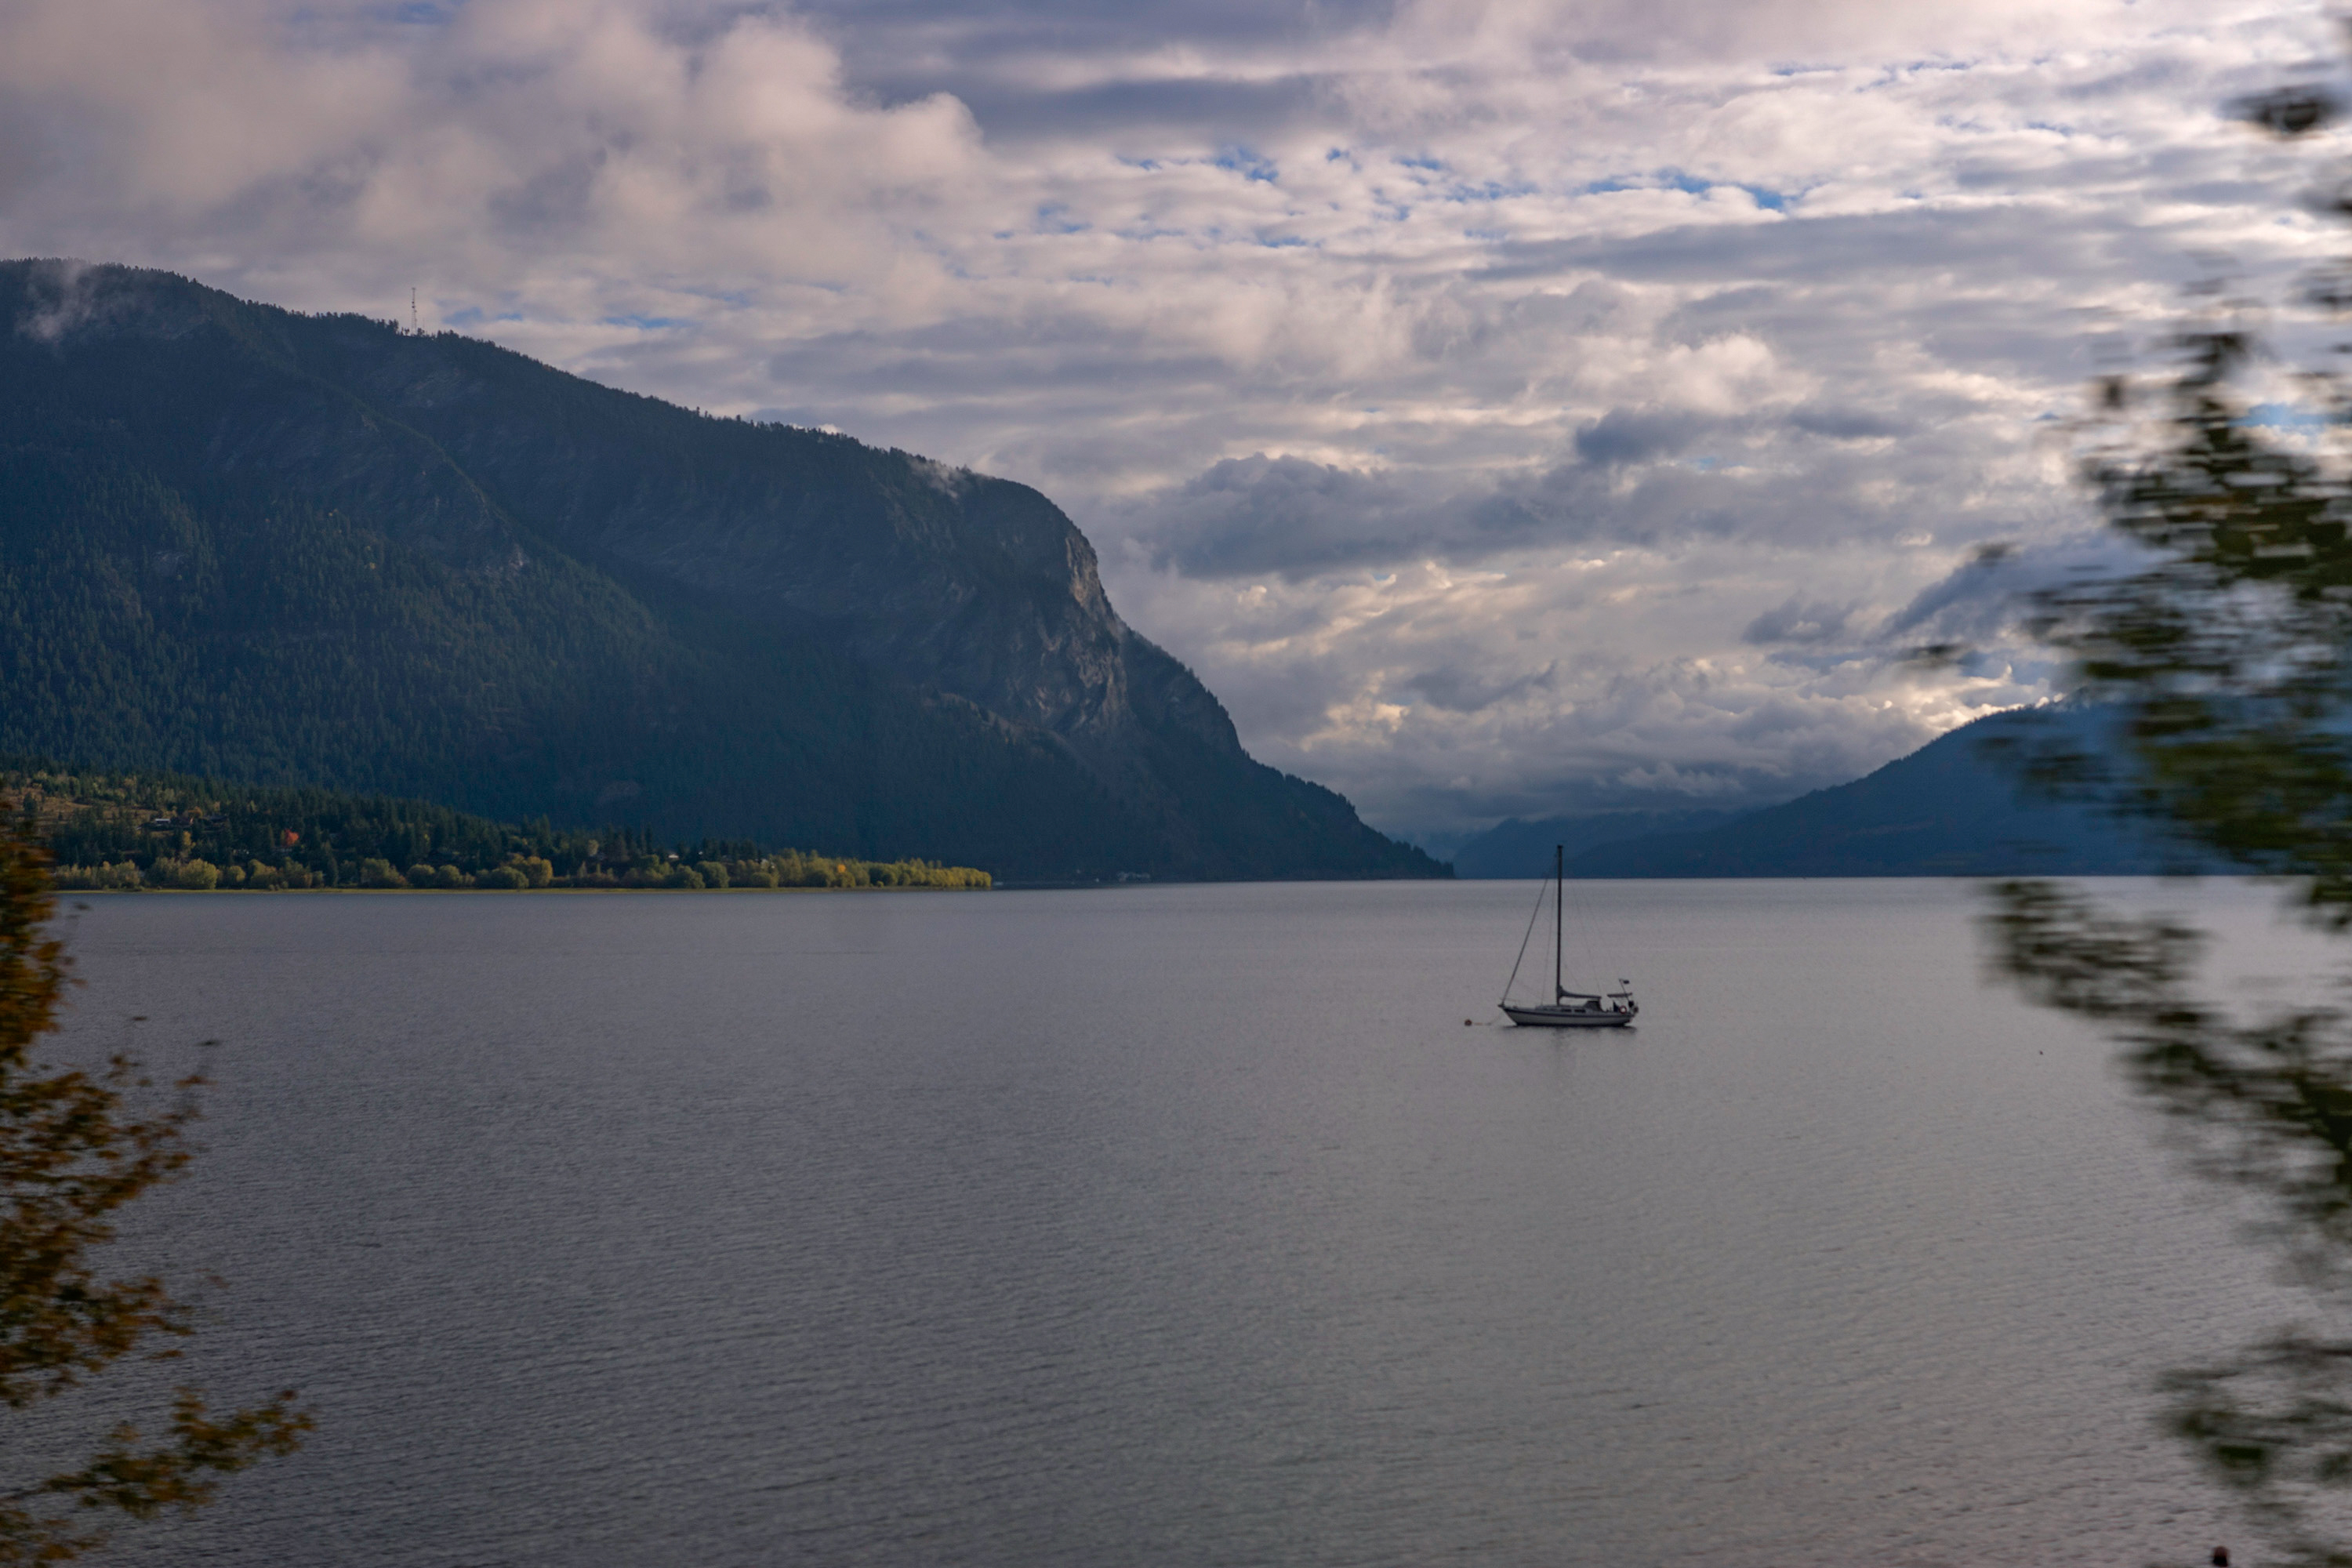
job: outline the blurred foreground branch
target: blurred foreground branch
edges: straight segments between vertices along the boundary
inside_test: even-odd
[[[35,1044],[52,1029],[69,979],[62,945],[45,930],[53,910],[47,857],[26,825],[0,821],[0,1405],[18,1415],[68,1393],[129,1355],[167,1361],[179,1353],[169,1342],[193,1331],[188,1311],[155,1276],[102,1279],[92,1254],[113,1237],[115,1213],[178,1173],[191,1157],[185,1131],[197,1113],[191,1097],[201,1079],[182,1079],[177,1103],[142,1118],[131,1112],[131,1098],[155,1088],[129,1058],[117,1055],[101,1073],[50,1067],[34,1060]],[[287,1391],[262,1405],[215,1418],[197,1389],[180,1389],[154,1441],[131,1426],[117,1426],[83,1465],[48,1474],[0,1476],[0,1563],[65,1562],[102,1543],[105,1535],[88,1522],[110,1511],[142,1520],[168,1508],[189,1512],[213,1500],[220,1477],[296,1447],[311,1423]]]
[[[2070,661],[2079,699],[2108,720],[2108,742],[2097,751],[2032,756],[2028,771],[2042,785],[2155,824],[2202,863],[2277,880],[2312,927],[2338,941],[2352,933],[2352,494],[2340,434],[2352,401],[2333,370],[2299,377],[2311,416],[2299,433],[2258,421],[2245,383],[2259,346],[2237,325],[2212,321],[2178,336],[2174,370],[2152,384],[2110,379],[2085,426],[2084,468],[2109,526],[2140,549],[2144,571],[2042,593],[2028,626]],[[2253,1198],[2256,1231],[2326,1321],[2352,1326],[2352,1015],[2328,1000],[2245,1015],[2198,994],[2203,933],[2173,919],[2119,911],[2082,892],[2022,879],[1996,885],[1987,925],[1994,964],[2035,1002],[2089,1021],[2118,1042],[2135,1087],[2158,1105],[2193,1170]],[[2286,1562],[2352,1566],[2352,1333],[2291,1327],[2163,1380],[2168,1426],[2238,1497]],[[2239,106],[2243,118],[2278,137],[2305,136],[2331,122],[2337,106],[2322,89],[2298,86]],[[2311,297],[2332,309],[2352,304],[2352,289],[2313,288]],[[2341,996],[2352,968],[2337,958],[2322,994]]]

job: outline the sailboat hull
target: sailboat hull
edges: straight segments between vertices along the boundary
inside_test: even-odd
[[[1521,1026],[1562,1028],[1619,1028],[1632,1025],[1636,1015],[1631,1012],[1595,1011],[1538,1005],[1534,1006],[1505,1004],[1502,1010],[1516,1024]]]

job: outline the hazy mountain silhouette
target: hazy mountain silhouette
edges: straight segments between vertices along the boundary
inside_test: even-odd
[[[2024,752],[2058,744],[2096,752],[2098,712],[2061,706],[1990,716],[1951,732],[1863,778],[1710,826],[1660,832],[1611,831],[1612,818],[1559,818],[1549,824],[1506,823],[1462,847],[1454,863],[1465,877],[1537,876],[1548,868],[1550,841],[1568,843],[1570,874],[1587,878],[1952,876],[2148,874],[2180,867],[2184,858],[2132,824],[2084,805],[2058,801],[2022,786],[2017,763]],[[1556,825],[1559,837],[1538,843]]]
[[[1452,858],[1457,876],[1469,879],[1516,879],[1549,874],[1555,845],[1565,847],[1571,859],[1601,846],[1659,835],[1698,831],[1727,822],[1741,814],[1724,810],[1692,809],[1567,815],[1531,820],[1511,818],[1464,842]]]

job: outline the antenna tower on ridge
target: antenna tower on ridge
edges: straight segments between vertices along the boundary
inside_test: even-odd
[[[417,305],[417,290],[412,287],[412,331],[421,336],[421,325],[419,320]]]

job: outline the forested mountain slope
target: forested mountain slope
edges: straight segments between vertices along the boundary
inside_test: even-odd
[[[1340,796],[1248,759],[1219,702],[1177,661],[1122,624],[1105,598],[1084,536],[1037,491],[814,431],[719,419],[598,385],[461,335],[418,336],[354,316],[301,317],[149,270],[24,261],[0,264],[0,749],[79,763],[409,795],[499,817],[635,825],[676,837],[744,837],[885,858],[920,854],[1028,878],[1437,875],[1441,866],[1366,827]]]

